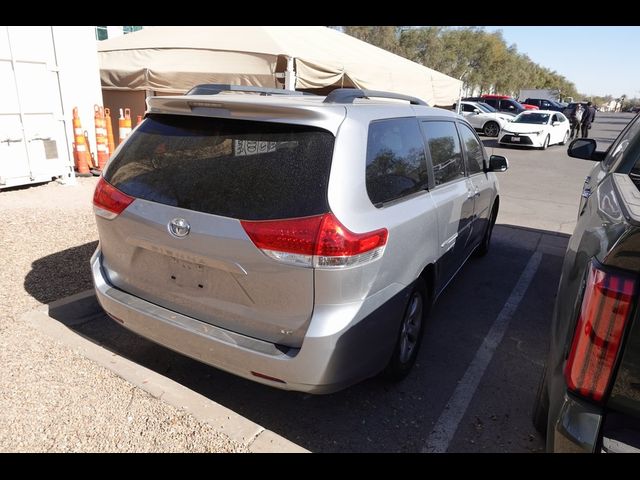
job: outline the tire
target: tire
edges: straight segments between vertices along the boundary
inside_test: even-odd
[[[549,412],[549,402],[546,375],[547,370],[546,365],[542,373],[533,407],[532,416],[532,422],[536,430],[543,435],[546,435]]]
[[[547,149],[549,145],[550,137],[548,134],[541,148],[541,150],[545,150]]]
[[[423,280],[420,277],[414,284],[405,307],[394,349],[390,360],[383,373],[384,377],[388,380],[395,382],[402,380],[409,374],[416,360],[422,340],[422,336],[425,322],[430,305],[430,292]]]
[[[498,137],[500,129],[499,125],[497,123],[493,121],[488,121],[483,127],[483,132],[485,136],[492,137]]]
[[[565,134],[563,141],[562,140],[561,145],[566,145],[569,139],[570,133],[568,130]]]
[[[497,202],[493,207],[492,211],[487,228],[481,242],[480,243],[474,252],[476,257],[481,257],[485,256],[488,252],[490,248],[490,244],[493,228],[495,224],[497,218],[498,208],[499,208]]]

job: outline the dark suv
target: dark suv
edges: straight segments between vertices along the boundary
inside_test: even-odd
[[[558,111],[561,112],[563,111],[564,107],[557,102],[553,100],[545,99],[527,98],[523,103],[524,104],[533,105],[539,107],[539,109],[544,110]]]
[[[592,139],[577,139],[569,145],[568,153],[571,157],[599,161],[585,181],[578,213],[577,224],[566,251],[551,327],[550,349],[533,412],[533,421],[538,431],[546,432],[547,450],[563,452],[640,452],[640,311],[638,299],[640,288],[640,114],[626,127],[606,152],[596,151],[596,141]]]
[[[497,110],[503,112],[511,113],[516,115],[526,110],[523,106],[512,98],[506,99],[498,98],[476,97],[467,97],[461,100],[465,101],[483,102],[488,104]]]

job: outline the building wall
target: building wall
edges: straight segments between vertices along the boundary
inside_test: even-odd
[[[78,26],[56,27],[53,30],[60,72],[60,83],[66,128],[70,149],[73,141],[72,110],[77,105],[83,128],[88,131],[91,150],[96,157],[97,152],[95,140],[94,105],[102,106],[102,95],[99,74],[99,68],[94,28],[90,26],[84,27]]]
[[[93,121],[93,104],[102,104],[94,27],[10,26],[0,26],[0,176],[2,180],[0,187],[45,181],[65,175],[67,180],[73,179],[73,138],[72,111],[74,106],[78,106],[83,128],[88,131],[92,150],[95,154],[95,133]]]

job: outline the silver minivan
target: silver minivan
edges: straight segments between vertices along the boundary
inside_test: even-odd
[[[91,263],[97,297],[106,312],[125,327],[160,344],[228,372],[277,388],[327,394],[382,372],[392,379],[402,379],[414,364],[420,345],[424,321],[430,306],[469,257],[487,252],[499,205],[498,187],[494,172],[507,170],[506,158],[487,155],[473,128],[460,116],[402,95],[354,89],[337,89],[325,97],[277,90],[215,85],[198,87],[186,95],[149,98],[146,118],[114,154],[97,185],[93,201],[100,241]]]

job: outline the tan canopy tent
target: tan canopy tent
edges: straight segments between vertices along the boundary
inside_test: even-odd
[[[285,73],[288,67],[295,72],[292,85],[298,90],[316,90],[321,93],[337,87],[353,87],[396,92],[416,96],[425,100],[431,105],[451,105],[459,100],[462,82],[458,80],[335,30],[324,27],[241,27],[226,26],[222,27],[148,27],[140,31],[98,43],[102,87],[106,90],[139,91],[152,91],[158,93],[182,93],[200,83],[227,83],[282,88],[285,84]]]

